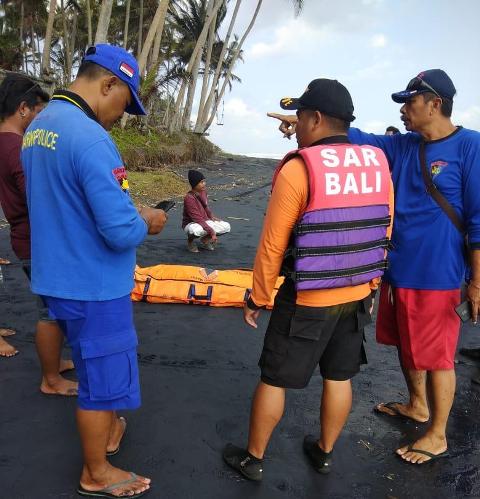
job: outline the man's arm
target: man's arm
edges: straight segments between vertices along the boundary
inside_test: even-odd
[[[467,288],[467,298],[471,305],[472,315],[472,320],[476,325],[480,311],[480,249],[475,249],[470,251],[472,277],[470,282]]]
[[[465,154],[462,175],[462,183],[464,214],[465,223],[468,235],[468,239],[470,247],[471,267],[472,278],[467,289],[467,299],[471,302],[473,322],[477,322],[480,311],[480,197],[478,194],[480,190],[480,136],[477,135],[465,148]]]
[[[348,136],[349,140],[354,144],[361,145],[371,145],[382,149],[386,155],[391,167],[395,156],[395,152],[400,140],[405,136],[401,134],[389,135],[380,135],[364,132],[356,128],[351,127],[349,131]],[[290,139],[296,132],[296,127],[297,119],[296,115],[288,115],[270,112],[266,115],[276,119],[281,122],[279,129],[283,136]]]
[[[305,209],[308,191],[308,183],[306,171],[303,162],[300,158],[294,158],[285,165],[278,176],[268,206],[260,240],[257,250],[254,267],[252,293],[244,309],[244,317],[246,322],[255,328],[259,309],[264,307],[270,302],[272,293],[283,261],[285,252],[288,246],[292,230]]]
[[[121,163],[113,144],[109,144],[106,139],[95,143],[84,151],[76,164],[78,179],[82,186],[85,196],[94,216],[97,228],[108,246],[117,251],[122,251],[137,246],[145,239],[148,229],[146,221],[140,216],[127,193],[123,192],[113,172]]]

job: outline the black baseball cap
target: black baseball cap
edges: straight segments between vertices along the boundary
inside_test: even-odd
[[[398,103],[404,103],[409,99],[419,94],[429,92],[433,93],[442,99],[452,100],[456,93],[455,87],[452,81],[445,71],[438,69],[430,69],[420,73],[409,82],[405,90],[398,92],[392,94],[392,99]]]
[[[280,104],[281,108],[287,110],[294,110],[305,109],[316,110],[329,116],[350,122],[356,119],[353,114],[354,108],[352,98],[346,87],[336,80],[322,78],[311,81],[304,93],[298,98],[292,98],[288,97],[281,99]]]

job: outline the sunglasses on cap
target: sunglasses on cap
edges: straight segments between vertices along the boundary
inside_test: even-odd
[[[442,99],[444,99],[435,89],[419,77],[414,77],[409,83],[406,90],[428,91],[433,93],[438,97]]]

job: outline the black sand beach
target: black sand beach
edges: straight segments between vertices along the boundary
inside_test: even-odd
[[[178,305],[157,305],[141,303],[134,305],[138,335],[143,408],[127,415],[128,429],[120,453],[112,458],[112,463],[151,477],[153,482],[149,497],[163,499],[226,499],[401,498],[445,498],[480,497],[480,386],[471,384],[469,377],[477,371],[474,364],[460,357],[457,365],[458,387],[448,429],[451,458],[419,466],[409,465],[394,455],[393,450],[423,432],[420,426],[374,415],[372,405],[384,401],[403,400],[406,393],[394,350],[375,344],[373,325],[367,328],[367,349],[369,363],[354,380],[354,407],[348,423],[335,449],[334,468],[329,476],[322,476],[312,470],[303,455],[301,444],[305,433],[317,433],[321,378],[317,373],[306,390],[288,392],[285,417],[274,434],[266,456],[263,483],[257,484],[241,479],[223,463],[220,454],[225,442],[246,443],[250,398],[258,377],[257,362],[269,313],[263,312],[258,332],[244,326],[240,310]],[[11,251],[7,226],[2,222],[0,230],[0,256],[10,258],[14,264],[1,267],[5,279],[0,291],[0,325],[16,328],[17,335],[9,339],[21,352],[12,359],[0,359],[0,499],[74,498],[81,465],[81,456],[74,416],[75,400],[41,395],[38,389],[40,373],[34,345],[35,306],[26,279]],[[223,217],[235,217],[249,220],[230,220],[233,233],[221,239],[217,252],[188,253],[181,228],[181,202],[170,214],[168,226],[160,236],[151,236],[138,250],[138,265],[145,266],[161,263],[184,263],[216,268],[251,268],[268,196],[268,187],[262,187],[271,177],[274,161],[238,158],[234,160],[220,159],[209,164],[206,173],[213,210]],[[461,345],[480,345],[480,329],[467,326],[462,330]]]

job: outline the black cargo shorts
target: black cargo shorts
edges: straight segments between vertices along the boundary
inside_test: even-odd
[[[372,321],[369,311],[371,304],[371,295],[362,300],[328,307],[309,307],[296,305],[296,290],[292,280],[287,279],[278,291],[264,340],[264,344],[259,363],[262,381],[268,385],[289,388],[303,388],[307,386],[317,364],[324,379],[340,381],[349,380],[359,372],[361,364],[367,363],[364,347],[364,327]]]

